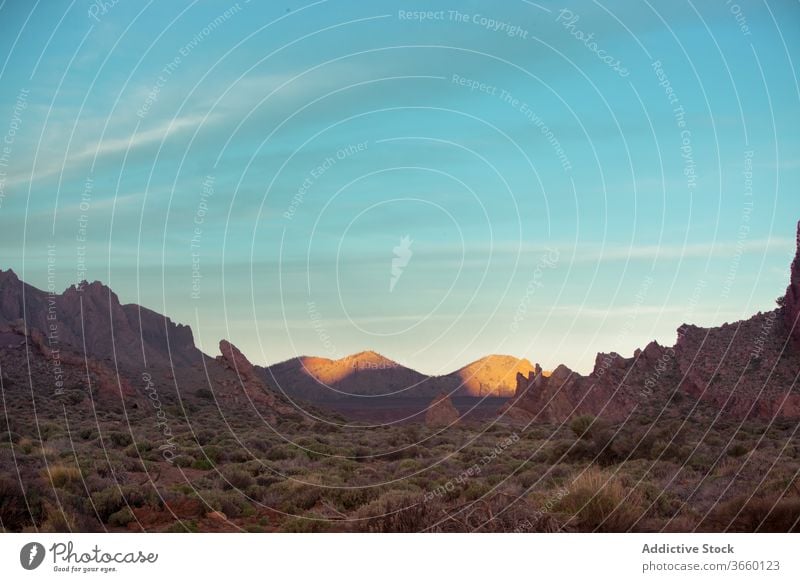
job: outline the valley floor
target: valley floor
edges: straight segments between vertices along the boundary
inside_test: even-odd
[[[5,393],[0,424],[0,524],[7,531],[132,531],[371,532],[714,531],[797,531],[800,527],[800,450],[795,423],[717,420],[712,412],[687,402],[658,416],[642,416],[617,425],[582,415],[563,425],[516,425],[477,420],[438,430],[411,423],[375,428],[342,427],[324,420],[311,423],[300,416],[282,416],[274,427],[265,426],[255,415],[239,414],[227,418],[216,408],[165,403],[165,416],[170,419],[169,439],[147,409],[95,409],[76,394],[37,399],[35,412],[24,394]]]

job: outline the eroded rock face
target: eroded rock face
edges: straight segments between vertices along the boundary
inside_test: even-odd
[[[517,397],[504,408],[510,419],[541,422],[562,422],[574,415],[591,414],[617,420],[625,419],[637,405],[639,399],[645,397],[633,385],[645,383],[646,367],[642,359],[632,358],[626,359],[614,354],[614,358],[606,359],[606,354],[598,354],[595,370],[588,376],[583,376],[560,364],[549,376],[539,373],[531,373],[528,377],[518,376]]]
[[[0,335],[5,338],[6,344],[0,348],[0,363],[5,366],[13,364],[6,358],[12,358],[17,365],[30,362],[30,370],[24,370],[36,387],[54,394],[68,388],[82,387],[87,391],[91,389],[93,396],[104,401],[135,398],[138,394],[127,378],[117,373],[112,364],[73,351],[69,348],[58,345],[53,347],[39,329],[27,327],[21,319],[5,325],[0,324]]]
[[[442,393],[433,400],[426,413],[425,422],[427,426],[436,427],[448,426],[458,422],[460,415],[447,394]]]
[[[0,271],[0,325],[23,319],[26,327],[57,336],[58,343],[77,353],[85,353],[97,360],[114,360],[117,365],[132,371],[139,371],[151,367],[180,367],[198,364],[202,359],[202,353],[195,347],[190,327],[173,323],[169,318],[135,304],[122,305],[118,297],[111,289],[97,281],[70,287],[61,294],[51,294],[22,282],[13,271]]]
[[[223,366],[236,373],[236,379],[222,385],[223,392],[227,389],[233,388],[235,392],[241,392],[251,402],[257,404],[265,404],[271,408],[276,406],[276,397],[264,384],[254,367],[236,346],[226,340],[221,340],[219,344],[221,355],[216,360]]]
[[[713,404],[724,412],[737,418],[748,417],[767,419],[774,417],[800,418],[800,412],[797,405],[800,395],[796,388],[792,390],[800,365],[800,355],[794,342],[787,342],[787,330],[780,322],[781,310],[758,314],[750,319],[713,328],[703,328],[687,325],[681,326],[674,352],[682,377],[681,390],[696,398]]]
[[[708,404],[730,417],[770,419],[775,418],[800,419],[800,392],[796,380],[800,364],[800,222],[798,228],[798,250],[791,267],[791,278],[780,309],[758,314],[748,319],[711,328],[685,324],[679,327],[677,343],[672,347],[663,347],[653,341],[630,358],[625,358],[615,353],[598,353],[593,371],[586,377],[576,373],[560,365],[549,378],[539,373],[517,376],[518,384],[515,398],[503,411],[512,420],[562,422],[574,415],[589,414],[622,421],[640,406],[658,410],[676,394],[688,396]]]
[[[221,362],[231,369],[235,371],[244,379],[252,379],[256,377],[254,367],[238,348],[226,340],[220,340],[219,347],[221,354]]]
[[[794,340],[800,343],[800,222],[798,222],[797,235],[797,249],[790,271],[790,281],[783,299],[783,306],[784,324]]]

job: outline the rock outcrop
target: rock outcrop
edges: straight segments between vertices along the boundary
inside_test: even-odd
[[[251,380],[257,378],[254,367],[238,348],[226,340],[222,340],[218,343],[221,354],[219,361],[223,363],[228,368],[236,371],[243,380]]]
[[[798,222],[797,233],[797,250],[790,269],[790,281],[785,294],[781,300],[783,311],[783,321],[786,328],[795,342],[800,343],[800,222]]]
[[[6,371],[17,367],[17,376],[26,377],[36,390],[51,395],[58,395],[70,390],[78,389],[88,394],[91,390],[92,397],[105,401],[122,399],[129,400],[136,398],[137,393],[127,378],[117,373],[110,364],[60,346],[52,347],[45,336],[39,329],[27,327],[21,319],[7,324],[0,324],[0,336],[3,340],[0,346],[0,364]]]
[[[766,313],[760,313],[746,320],[711,328],[702,328],[688,323],[679,327],[676,345],[665,348],[653,342],[627,359],[615,353],[598,354],[591,374],[583,376],[560,365],[549,378],[536,371],[526,376],[519,374],[515,399],[500,412],[512,420],[562,422],[574,415],[589,414],[622,421],[638,408],[660,411],[676,394],[689,396],[710,405],[724,415],[736,418],[800,418],[800,389],[796,380],[800,365],[800,344],[796,341],[800,328],[800,223],[798,229],[798,250],[791,268],[791,279],[780,308]]]
[[[442,393],[432,401],[427,410],[425,418],[425,424],[430,427],[436,427],[449,426],[458,422],[460,416],[458,411],[447,394]]]
[[[191,329],[187,326],[176,324],[166,317],[136,304],[121,304],[117,295],[109,288],[99,282],[71,286],[61,294],[49,293],[22,282],[12,270],[0,271],[0,325],[22,320],[27,328],[38,329],[75,353],[85,353],[97,360],[112,360],[120,367],[135,371],[151,367],[184,367],[199,364],[203,354],[195,347]]]
[[[275,395],[267,389],[261,378],[249,360],[243,355],[239,349],[227,340],[221,340],[219,344],[221,355],[217,357],[217,361],[224,367],[235,372],[238,379],[239,389],[250,402],[260,404],[265,404],[270,407],[274,407],[276,403]]]

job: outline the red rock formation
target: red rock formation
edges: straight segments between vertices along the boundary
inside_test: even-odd
[[[800,396],[796,389],[792,390],[800,364],[800,355],[795,345],[787,344],[787,331],[780,323],[780,310],[774,310],[748,319],[714,328],[702,328],[691,325],[681,326],[678,331],[678,340],[673,350],[682,376],[681,390],[696,398],[709,402],[734,417],[755,417],[767,419],[777,416],[799,418],[796,401]]]
[[[528,377],[518,376],[517,397],[502,410],[512,419],[543,422],[560,422],[574,415],[587,414],[601,415],[607,418],[622,420],[636,407],[639,396],[627,381],[634,378],[643,383],[643,367],[636,358],[625,359],[615,354],[598,354],[594,371],[588,376],[583,376],[560,364],[548,377],[542,371],[531,373]]]
[[[99,282],[87,283],[70,287],[61,294],[51,294],[24,283],[10,270],[0,273],[0,324],[23,320],[26,327],[57,336],[58,343],[78,353],[85,353],[97,360],[115,360],[118,366],[137,372],[146,367],[190,366],[200,362],[203,356],[194,345],[191,329],[187,326],[175,324],[169,318],[135,304],[122,305],[114,291]]]
[[[800,341],[800,222],[798,222],[797,233],[797,250],[793,261],[791,265],[790,276],[790,281],[782,301],[784,320],[786,327],[796,341]]]
[[[231,369],[235,370],[243,380],[250,380],[256,378],[256,374],[253,366],[237,347],[223,339],[219,344],[221,355],[220,361]]]
[[[61,377],[69,378],[73,386],[78,384],[92,388],[93,395],[101,399],[127,399],[136,397],[137,393],[126,378],[116,372],[110,365],[86,355],[74,352],[70,347],[63,347],[58,344],[49,344],[46,337],[39,329],[26,327],[22,319],[6,325],[0,325],[0,333],[9,340],[13,337],[18,338],[7,347],[23,348],[27,342],[30,350],[24,359],[36,360],[47,370],[45,378],[35,378],[32,369],[30,374],[37,384],[50,385],[56,394],[68,383],[57,379]]]
[[[749,319],[708,329],[684,323],[678,330],[678,339],[673,347],[665,348],[652,341],[642,350],[636,350],[633,358],[625,358],[616,353],[598,354],[591,375],[584,377],[560,365],[549,379],[540,374],[518,375],[517,398],[502,411],[512,420],[561,422],[573,415],[586,413],[621,420],[641,405],[658,411],[677,391],[709,404],[731,417],[771,419],[778,417],[800,419],[800,389],[797,384],[797,373],[800,368],[800,277],[800,224],[798,224],[798,250],[791,267],[791,279],[780,309],[755,315]]]
[[[250,402],[258,404],[265,404],[271,407],[275,406],[276,400],[275,395],[267,389],[254,367],[238,348],[226,340],[221,340],[219,344],[221,355],[216,360],[225,367],[235,372],[238,378],[238,386]]]
[[[434,427],[449,426],[458,422],[460,415],[447,394],[442,393],[433,400],[426,413],[425,422],[427,426]]]

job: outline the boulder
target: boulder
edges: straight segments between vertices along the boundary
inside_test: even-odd
[[[460,415],[447,394],[442,393],[432,401],[426,413],[425,422],[427,426],[435,427],[440,426],[448,426],[458,422]]]

